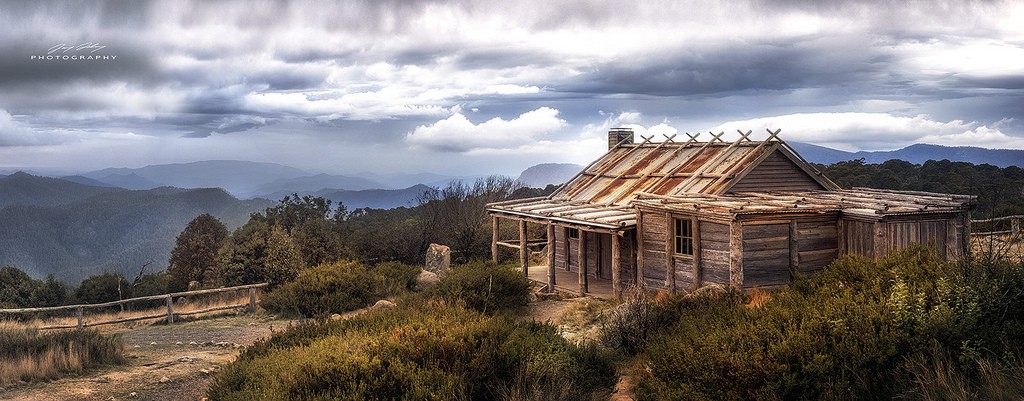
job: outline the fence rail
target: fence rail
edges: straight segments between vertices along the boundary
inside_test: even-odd
[[[267,286],[268,282],[231,287],[180,292],[150,296],[132,298],[102,303],[30,308],[0,309],[0,314],[13,314],[47,312],[75,310],[77,324],[71,325],[53,325],[40,327],[39,330],[78,328],[79,329],[108,324],[113,324],[160,318],[166,318],[168,323],[173,323],[175,316],[186,316],[217,311],[247,307],[251,310],[255,310],[257,301],[256,296],[257,289]],[[150,301],[165,300],[166,304],[166,312],[152,315],[137,316],[98,322],[86,322],[84,318],[86,309],[93,309],[121,305],[135,302]],[[179,312],[174,311],[174,298],[190,296],[244,290],[248,289],[248,302],[239,304],[219,306],[195,311]]]
[[[1015,215],[1011,216],[1008,216],[986,219],[971,220],[972,227],[977,224],[995,224],[1009,220],[1010,222],[1010,226],[1008,230],[1001,230],[982,232],[975,232],[972,228],[972,235],[977,236],[988,236],[1010,234],[1012,238],[1021,238],[1021,220],[1024,220],[1024,215]]]

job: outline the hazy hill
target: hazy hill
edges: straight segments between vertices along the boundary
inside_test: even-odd
[[[1024,167],[1024,150],[1002,149],[990,149],[975,147],[955,147],[926,144],[917,144],[893,151],[870,151],[848,152],[810,144],[795,142],[788,142],[794,149],[810,162],[822,164],[831,164],[841,161],[854,160],[864,158],[867,163],[882,163],[888,160],[897,159],[917,164],[921,164],[929,160],[948,160],[956,162],[967,162],[975,164],[989,164],[1001,167],[1015,166]]]
[[[416,206],[418,198],[425,192],[431,189],[428,186],[420,184],[403,189],[393,190],[384,190],[378,189],[357,191],[343,190],[326,190],[318,191],[315,195],[322,196],[335,202],[339,202],[345,204],[350,211],[359,208],[389,209],[403,206],[408,207]]]
[[[517,180],[525,185],[535,188],[543,188],[550,184],[561,184],[566,182],[578,173],[583,170],[584,166],[570,163],[545,163],[530,167],[523,171]]]
[[[59,179],[85,185],[97,187],[101,187],[118,188],[118,186],[107,183],[79,175],[72,175],[66,176],[58,177]]]
[[[138,188],[138,185],[124,183],[120,184],[108,181],[127,178],[136,180],[132,174],[150,182],[154,185],[165,185],[183,188],[222,188],[234,194],[248,193],[261,186],[277,180],[307,176],[303,170],[278,164],[243,161],[221,160],[213,160],[188,163],[155,165],[132,169],[128,168],[110,168],[81,174],[86,177],[120,186],[124,185]]]
[[[46,207],[67,204],[99,194],[120,190],[115,188],[91,186],[60,179],[36,176],[22,172],[18,172],[0,179],[0,209],[13,205],[29,205]]]
[[[274,200],[280,200],[283,196],[277,194],[303,193],[316,191],[326,188],[340,188],[348,190],[361,190],[386,188],[384,184],[365,178],[341,175],[318,174],[293,178],[281,179],[259,186],[248,193],[238,194],[242,197],[262,197]]]
[[[165,185],[150,180],[140,176],[134,173],[120,174],[114,173],[95,179],[102,183],[126,189],[140,190],[151,189],[163,186]]]
[[[143,263],[154,261],[150,271],[157,271],[165,268],[176,237],[190,220],[201,213],[211,213],[233,229],[248,220],[250,214],[272,206],[272,202],[265,200],[240,201],[221,189],[183,189],[164,187],[157,189],[138,191],[102,189],[99,194],[54,206],[11,205],[0,210],[0,265],[15,265],[36,278],[52,273],[73,285],[87,276],[107,271],[123,272],[127,275],[135,274]],[[63,180],[29,176],[35,181]],[[70,189],[79,184],[64,181]]]

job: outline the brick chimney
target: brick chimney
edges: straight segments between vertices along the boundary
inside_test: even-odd
[[[614,148],[615,146],[621,142],[625,144],[632,144],[634,136],[631,128],[611,128],[608,133],[608,149],[610,150]]]

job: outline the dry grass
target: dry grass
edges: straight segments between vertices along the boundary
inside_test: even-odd
[[[1020,400],[1024,398],[1024,366],[1018,358],[1008,363],[991,358],[981,358],[975,361],[975,373],[957,366],[953,356],[938,347],[933,347],[929,353],[909,359],[906,365],[914,383],[906,398],[928,401],[963,400]]]
[[[95,328],[104,332],[119,331],[136,327],[165,323],[167,309],[163,301],[146,304],[126,305],[126,309],[132,305],[136,308],[120,311],[115,308],[97,309],[85,309],[85,316],[84,320],[86,324],[111,321],[122,319],[156,315],[162,315],[151,319],[97,326]],[[248,294],[244,290],[233,293],[209,294],[197,296],[190,299],[180,299],[175,302],[173,309],[175,313],[186,312],[192,312],[212,308],[233,305],[248,304]],[[62,314],[38,317],[18,323],[15,325],[22,328],[36,329],[40,327],[76,325],[77,321],[73,311],[68,311]],[[175,321],[186,321],[236,313],[244,307],[239,309],[216,311],[185,316],[175,316]]]
[[[123,346],[119,338],[92,330],[72,331],[42,332],[9,322],[0,322],[0,386],[8,386],[12,384],[42,380],[50,380],[71,373],[79,373],[91,367],[107,364],[123,363]]]
[[[970,241],[971,251],[974,256],[981,259],[994,261],[1002,259],[1012,263],[1024,263],[1024,239],[1019,236],[1014,237],[1009,234],[1001,235],[972,236]]]

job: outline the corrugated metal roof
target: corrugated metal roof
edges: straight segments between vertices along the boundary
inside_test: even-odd
[[[736,141],[726,142],[720,139],[721,135],[713,135],[712,141],[698,142],[693,134],[687,142],[674,142],[670,136],[663,142],[651,142],[649,137],[639,144],[620,143],[591,164],[547,198],[506,202],[489,205],[488,211],[538,218],[555,219],[603,227],[621,227],[635,224],[635,212],[628,206],[638,192],[658,195],[719,194],[729,187],[733,180],[766,155],[778,151],[802,164],[807,164],[782,141],[775,136],[779,133],[769,131],[770,137],[765,141],[752,141],[748,139],[749,132]],[[591,218],[588,213],[596,209],[615,211],[612,225],[603,217]],[[825,188],[837,188],[829,180],[812,174],[812,178],[820,181]],[[548,208],[555,210],[553,214],[547,215]]]
[[[800,160],[781,140],[753,141],[742,139],[733,142],[714,141],[706,142],[677,142],[669,141],[654,143],[648,141],[638,144],[620,144],[593,163],[553,194],[550,199],[569,201],[586,201],[591,203],[625,205],[639,192],[663,195],[690,194],[721,194],[737,176],[762,156],[775,151],[780,151]],[[822,186],[826,188],[833,187],[831,183],[825,182]],[[818,177],[812,178],[826,180]]]
[[[714,214],[726,216],[736,215],[776,213],[817,213],[840,212],[846,215],[857,215],[874,218],[885,216],[942,213],[955,213],[971,208],[977,200],[975,196],[906,191],[882,190],[863,188],[856,188],[852,190],[764,193],[742,193],[726,195],[689,194],[669,196],[650,194],[638,194],[632,205],[663,209]]]

